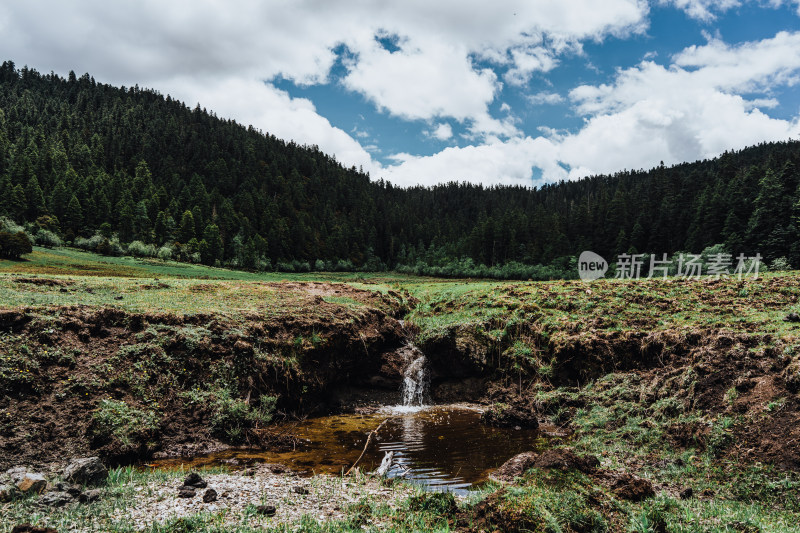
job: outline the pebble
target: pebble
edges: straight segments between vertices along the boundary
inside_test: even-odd
[[[174,480],[153,481],[142,487],[136,498],[136,505],[125,509],[125,516],[134,530],[152,529],[154,524],[203,512],[222,512],[232,524],[237,524],[247,508],[263,506],[275,508],[273,515],[260,514],[251,518],[250,527],[273,526],[277,523],[298,523],[304,515],[322,515],[327,520],[339,520],[347,518],[345,509],[365,497],[375,502],[384,501],[393,508],[405,496],[411,493],[411,489],[405,486],[383,487],[377,479],[362,477],[338,477],[323,475],[307,478],[300,478],[292,474],[274,474],[267,468],[256,468],[249,476],[245,472],[205,475],[204,480],[209,487],[202,498],[181,498],[176,491]],[[218,495],[214,503],[205,502],[205,494],[212,490]]]

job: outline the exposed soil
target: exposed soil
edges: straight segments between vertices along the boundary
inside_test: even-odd
[[[406,313],[402,298],[363,291],[339,284],[299,283],[289,287],[309,312],[269,318],[253,315],[236,320],[204,315],[179,315],[164,313],[130,313],[117,308],[63,307],[0,310],[0,349],[4,357],[0,379],[0,470],[16,464],[39,464],[75,455],[99,454],[113,462],[163,455],[206,453],[227,445],[226,438],[209,429],[214,405],[192,400],[192,392],[213,391],[225,386],[233,396],[254,407],[260,397],[277,396],[279,412],[304,413],[329,411],[340,406],[332,404],[332,390],[343,384],[358,384],[380,373],[388,354],[404,345],[407,333],[393,316]],[[121,439],[98,433],[94,416],[103,400],[122,402],[141,413],[152,413],[157,421],[142,428],[133,428]],[[275,444],[273,436],[254,425],[237,437],[252,445]],[[323,295],[337,295],[366,304],[356,310],[323,300]]]

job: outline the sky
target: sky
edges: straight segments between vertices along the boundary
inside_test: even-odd
[[[592,175],[704,159],[761,142],[800,139],[800,0],[400,0],[288,0],[242,1],[207,0],[77,1],[9,0],[0,5],[0,58],[47,73],[88,73],[99,82],[149,88],[287,140],[318,147],[344,163],[401,186],[428,185],[451,181],[531,186]]]

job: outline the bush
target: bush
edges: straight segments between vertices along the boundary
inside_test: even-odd
[[[173,256],[173,249],[169,246],[163,246],[158,249],[156,256],[160,259],[166,261],[171,260]]]
[[[134,257],[156,257],[156,247],[152,244],[146,244],[141,241],[136,240],[128,244],[127,249],[128,254]]]
[[[31,242],[28,236],[23,230],[15,233],[4,231],[0,231],[0,257],[11,259],[19,259],[22,255],[33,252]]]
[[[105,399],[100,401],[98,407],[93,414],[90,430],[95,446],[111,443],[123,453],[129,453],[147,446],[149,441],[158,430],[159,420],[155,412],[133,408],[123,401]]]
[[[0,217],[0,232],[16,233],[23,232],[24,228],[18,225],[10,219],[6,217]]]
[[[260,425],[268,424],[272,419],[277,400],[274,396],[261,396],[255,406],[239,398],[235,397],[228,388],[217,388],[212,390],[201,391],[196,389],[184,394],[190,402],[204,406],[211,411],[210,428],[213,435],[232,444],[240,444],[245,442],[249,430]]]
[[[35,236],[35,243],[40,246],[51,248],[59,247],[63,245],[61,238],[53,232],[45,229],[40,229]]]
[[[769,266],[769,271],[786,271],[791,269],[791,265],[790,265],[788,260],[784,257],[780,257],[773,260]]]
[[[258,406],[254,407],[241,399],[233,398],[227,389],[220,389],[216,394],[210,425],[213,434],[233,444],[242,444],[246,439],[247,430],[262,425],[268,424],[272,419],[277,398],[270,396],[261,396]]]

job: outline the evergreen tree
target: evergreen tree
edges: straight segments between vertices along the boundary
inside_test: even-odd
[[[70,199],[63,218],[65,228],[72,230],[77,235],[81,229],[83,221],[83,211],[77,196],[73,194]]]
[[[195,229],[195,224],[194,217],[191,211],[185,210],[181,218],[178,240],[182,243],[187,243],[196,236]]]

